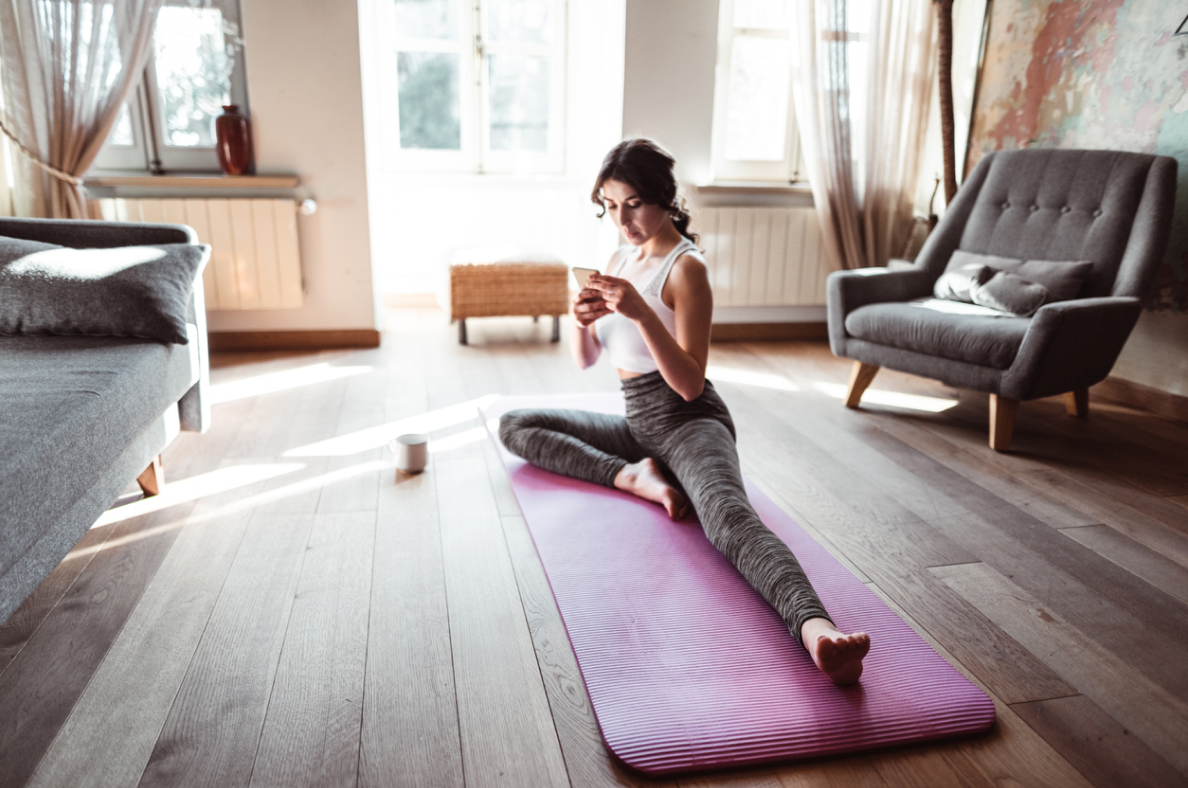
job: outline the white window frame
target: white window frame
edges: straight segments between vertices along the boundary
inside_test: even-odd
[[[101,150],[91,168],[91,172],[146,170],[156,173],[171,172],[221,172],[215,147],[186,147],[169,145],[164,138],[163,110],[158,103],[155,56],[151,49],[146,65],[126,100],[131,118],[134,144],[130,146],[113,145],[110,139]],[[243,47],[238,47],[234,54],[234,66],[230,82],[231,103],[239,106],[241,114],[249,114]],[[238,0],[203,0],[196,6],[188,0],[164,0],[161,6],[200,7],[215,7],[221,11],[224,19],[242,30]]]
[[[713,179],[717,182],[739,181],[748,182],[792,183],[802,181],[804,177],[803,155],[801,150],[790,78],[788,84],[788,113],[783,157],[779,160],[763,161],[749,160],[733,160],[726,157],[728,115],[730,94],[731,58],[735,37],[740,35],[791,40],[792,29],[738,28],[734,26],[734,0],[720,0],[717,57],[715,82],[712,139],[712,157]]]
[[[380,2],[377,15],[377,49],[379,53],[381,106],[380,116],[384,166],[390,170],[421,172],[496,173],[555,173],[564,170],[567,0],[550,0],[551,43],[546,46],[488,42],[484,0],[453,0],[459,8],[460,29],[458,42],[401,37],[396,29],[394,2]],[[460,150],[401,149],[400,141],[397,58],[400,51],[458,52],[460,65],[459,86],[461,141]],[[546,152],[491,150],[488,118],[489,86],[485,57],[500,54],[547,56],[549,64],[549,132]]]

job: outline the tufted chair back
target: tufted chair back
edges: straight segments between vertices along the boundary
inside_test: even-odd
[[[1165,238],[1174,197],[1176,161],[1167,157],[1118,151],[1027,149],[988,153],[971,174],[917,260],[917,266],[939,277],[954,249],[1012,258],[1095,263],[1091,274],[1080,297],[1119,296],[1141,297],[1153,281],[1164,250],[1158,239]]]

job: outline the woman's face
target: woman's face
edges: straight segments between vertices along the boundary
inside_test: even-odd
[[[660,205],[644,203],[636,193],[634,188],[625,183],[611,179],[602,184],[602,194],[607,210],[615,224],[629,243],[638,246],[656,236],[672,218]]]

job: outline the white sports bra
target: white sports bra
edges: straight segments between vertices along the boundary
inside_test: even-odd
[[[607,353],[611,362],[616,368],[637,373],[647,373],[659,370],[658,366],[640,331],[632,321],[615,312],[595,320],[595,335],[600,345]],[[633,282],[646,303],[654,310],[669,333],[675,336],[675,312],[664,303],[661,296],[664,284],[676,260],[686,253],[703,264],[706,264],[695,244],[686,237],[672,249],[649,282],[642,287]],[[611,276],[617,276],[637,248],[626,244],[616,251],[609,267]]]

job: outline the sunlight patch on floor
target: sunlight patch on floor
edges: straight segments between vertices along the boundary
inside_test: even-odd
[[[430,454],[440,454],[486,439],[488,434],[486,427],[479,426],[439,439],[430,440],[427,447]]]
[[[349,377],[374,371],[372,366],[333,366],[326,362],[298,368],[274,372],[213,384],[210,388],[211,404],[219,404],[246,398]]]
[[[876,389],[867,389],[862,396],[861,402],[932,413],[942,412],[958,405],[959,400],[893,392]],[[847,386],[840,384],[817,382],[815,388],[829,396],[844,401],[847,391]]]
[[[784,376],[776,374],[721,366],[711,364],[706,367],[706,377],[710,380],[741,384],[791,392],[800,391],[800,387]]]
[[[130,503],[107,510],[91,528],[100,527],[171,507],[183,503],[298,471],[306,467],[303,463],[276,463],[228,466],[206,473],[176,480],[169,480],[159,495],[143,498]]]
[[[329,439],[309,444],[286,451],[281,456],[290,457],[347,456],[385,445],[394,438],[402,434],[411,433],[427,434],[437,430],[463,423],[477,417],[480,410],[498,398],[493,394],[475,399]]]
[[[231,514],[278,501],[370,473],[382,471],[395,471],[394,461],[384,460],[367,462],[322,474],[225,504],[179,520],[150,528],[86,549],[71,552],[66,558],[71,560],[190,525],[196,525],[213,521]],[[137,511],[126,513],[134,504],[107,511],[92,528],[111,525],[146,511]],[[302,464],[280,463],[270,467],[283,468],[305,468]],[[221,470],[239,470],[249,466],[237,466]],[[271,475],[275,477],[291,471],[285,470]],[[181,484],[188,480],[181,480],[170,484]],[[182,502],[174,501],[171,505]]]

